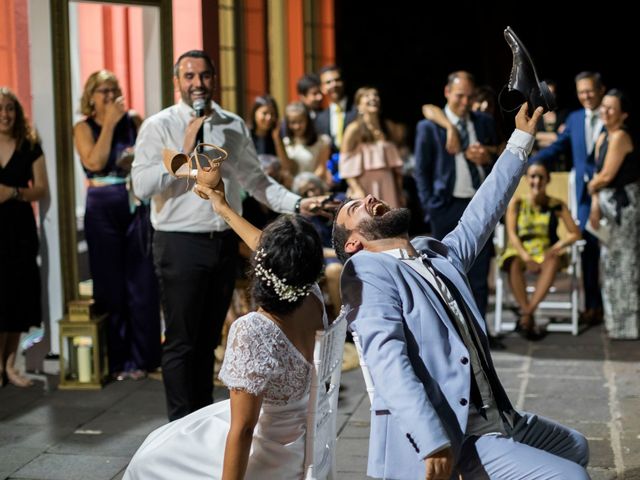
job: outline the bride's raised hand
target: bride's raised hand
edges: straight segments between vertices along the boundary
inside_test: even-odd
[[[229,207],[228,203],[225,196],[224,182],[220,180],[215,188],[211,188],[201,184],[195,184],[194,191],[197,195],[206,200],[210,200],[212,205],[213,210],[217,213],[221,213],[222,209]]]

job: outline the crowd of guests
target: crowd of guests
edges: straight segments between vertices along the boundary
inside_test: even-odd
[[[456,249],[465,268],[464,285],[438,283],[438,272],[420,273],[434,279],[455,317],[463,314],[485,322],[489,292],[489,267],[493,252],[475,199],[499,158],[505,163],[527,156],[538,131],[526,174],[529,194],[511,200],[504,216],[510,244],[499,260],[509,279],[518,314],[516,330],[529,340],[541,340],[545,333],[535,321],[536,310],[566,262],[566,248],[582,237],[586,242],[581,256],[586,307],[582,320],[593,325],[603,321],[611,339],[640,339],[640,266],[634,246],[640,241],[640,168],[634,131],[629,127],[630,105],[623,91],[605,89],[599,74],[585,71],[576,76],[576,91],[583,108],[568,114],[520,111],[517,124],[527,135],[508,141],[496,115],[497,103],[494,90],[477,85],[471,72],[455,71],[446,78],[444,107],[423,106],[424,119],[417,124],[413,156],[409,155],[397,125],[384,117],[379,90],[363,85],[349,103],[340,67],[329,65],[298,80],[298,99],[280,109],[272,95],[257,96],[246,121],[212,101],[216,68],[206,53],[196,50],[183,53],[175,63],[174,78],[180,101],[145,120],[127,108],[116,76],[104,69],[87,78],[79,107],[84,118],[73,127],[74,143],[87,179],[85,226],[96,311],[107,313],[108,367],[114,379],[141,379],[161,365],[169,419],[210,424],[219,456],[192,462],[208,472],[214,467],[237,476],[267,469],[257,450],[250,455],[254,429],[264,420],[260,411],[298,414],[308,391],[314,332],[335,318],[342,302],[339,283],[345,259],[362,250],[377,251],[395,234],[407,235],[408,209],[423,222],[435,242]],[[21,333],[41,323],[38,234],[32,205],[49,194],[43,151],[17,97],[4,86],[0,90],[0,223],[15,226],[0,234],[0,270],[14,275],[0,275],[0,377],[21,388],[31,383],[14,367]],[[230,405],[212,407],[214,355],[236,283],[240,241],[248,247],[252,295],[258,311],[235,321],[227,339],[227,352],[220,376],[232,391]],[[189,178],[176,178],[162,165],[163,148],[189,154],[197,149],[198,138],[229,153],[218,169],[222,181],[217,186],[197,184],[193,194]],[[176,435],[176,427],[156,432],[145,443],[126,478],[144,478],[162,462],[148,461],[155,443],[170,439],[175,448],[189,449],[189,440]],[[570,165],[575,172],[576,218],[564,201],[547,195],[546,186],[559,165]],[[296,475],[304,454],[297,446],[282,452],[284,465],[294,473],[277,469],[273,475]],[[471,360],[475,368],[484,369],[489,390],[498,385],[482,355]],[[496,399],[502,414],[513,414],[511,428],[521,419],[505,397]],[[415,261],[415,248],[406,243],[391,255]],[[358,199],[343,206],[341,227],[334,227],[334,208],[349,198]],[[467,349],[482,352],[481,340],[460,334]],[[535,292],[527,294],[525,275],[536,275]],[[284,432],[287,439],[302,426],[288,424]],[[503,348],[499,338],[487,337],[491,348]],[[204,115],[197,118],[194,103],[204,103]],[[569,233],[561,239],[556,232],[560,222]],[[583,453],[568,459],[586,464]],[[498,206],[486,215],[497,221]],[[446,295],[459,290],[470,298]],[[507,186],[492,180],[506,196]],[[603,250],[603,279],[598,275]],[[261,362],[250,360],[262,349]],[[414,198],[406,184],[415,182]],[[367,310],[358,304],[356,317]],[[390,213],[391,222],[377,222]],[[346,277],[360,281],[352,270]],[[464,233],[465,221],[474,225]]]

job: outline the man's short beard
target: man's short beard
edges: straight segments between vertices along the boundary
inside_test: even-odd
[[[408,232],[411,216],[410,210],[406,208],[396,208],[388,212],[382,216],[363,220],[358,224],[357,230],[369,241],[405,236]]]

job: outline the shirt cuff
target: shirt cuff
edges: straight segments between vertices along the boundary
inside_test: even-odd
[[[519,151],[524,152],[528,156],[532,150],[535,140],[534,136],[524,131],[515,128],[507,144],[507,148],[513,153],[517,155]]]
[[[446,443],[424,456],[423,460],[425,460],[430,457],[439,452],[448,448],[450,448],[451,444],[450,443]]]

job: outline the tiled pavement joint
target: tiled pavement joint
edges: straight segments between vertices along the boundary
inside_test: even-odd
[[[621,412],[617,397],[616,375],[610,355],[610,344],[604,332],[601,336],[603,344],[604,359],[603,366],[603,370],[609,395],[609,401],[610,421],[608,422],[610,433],[611,446],[614,456],[615,471],[617,472],[619,480],[624,480],[624,464],[622,452],[621,435],[622,428],[621,421]]]

